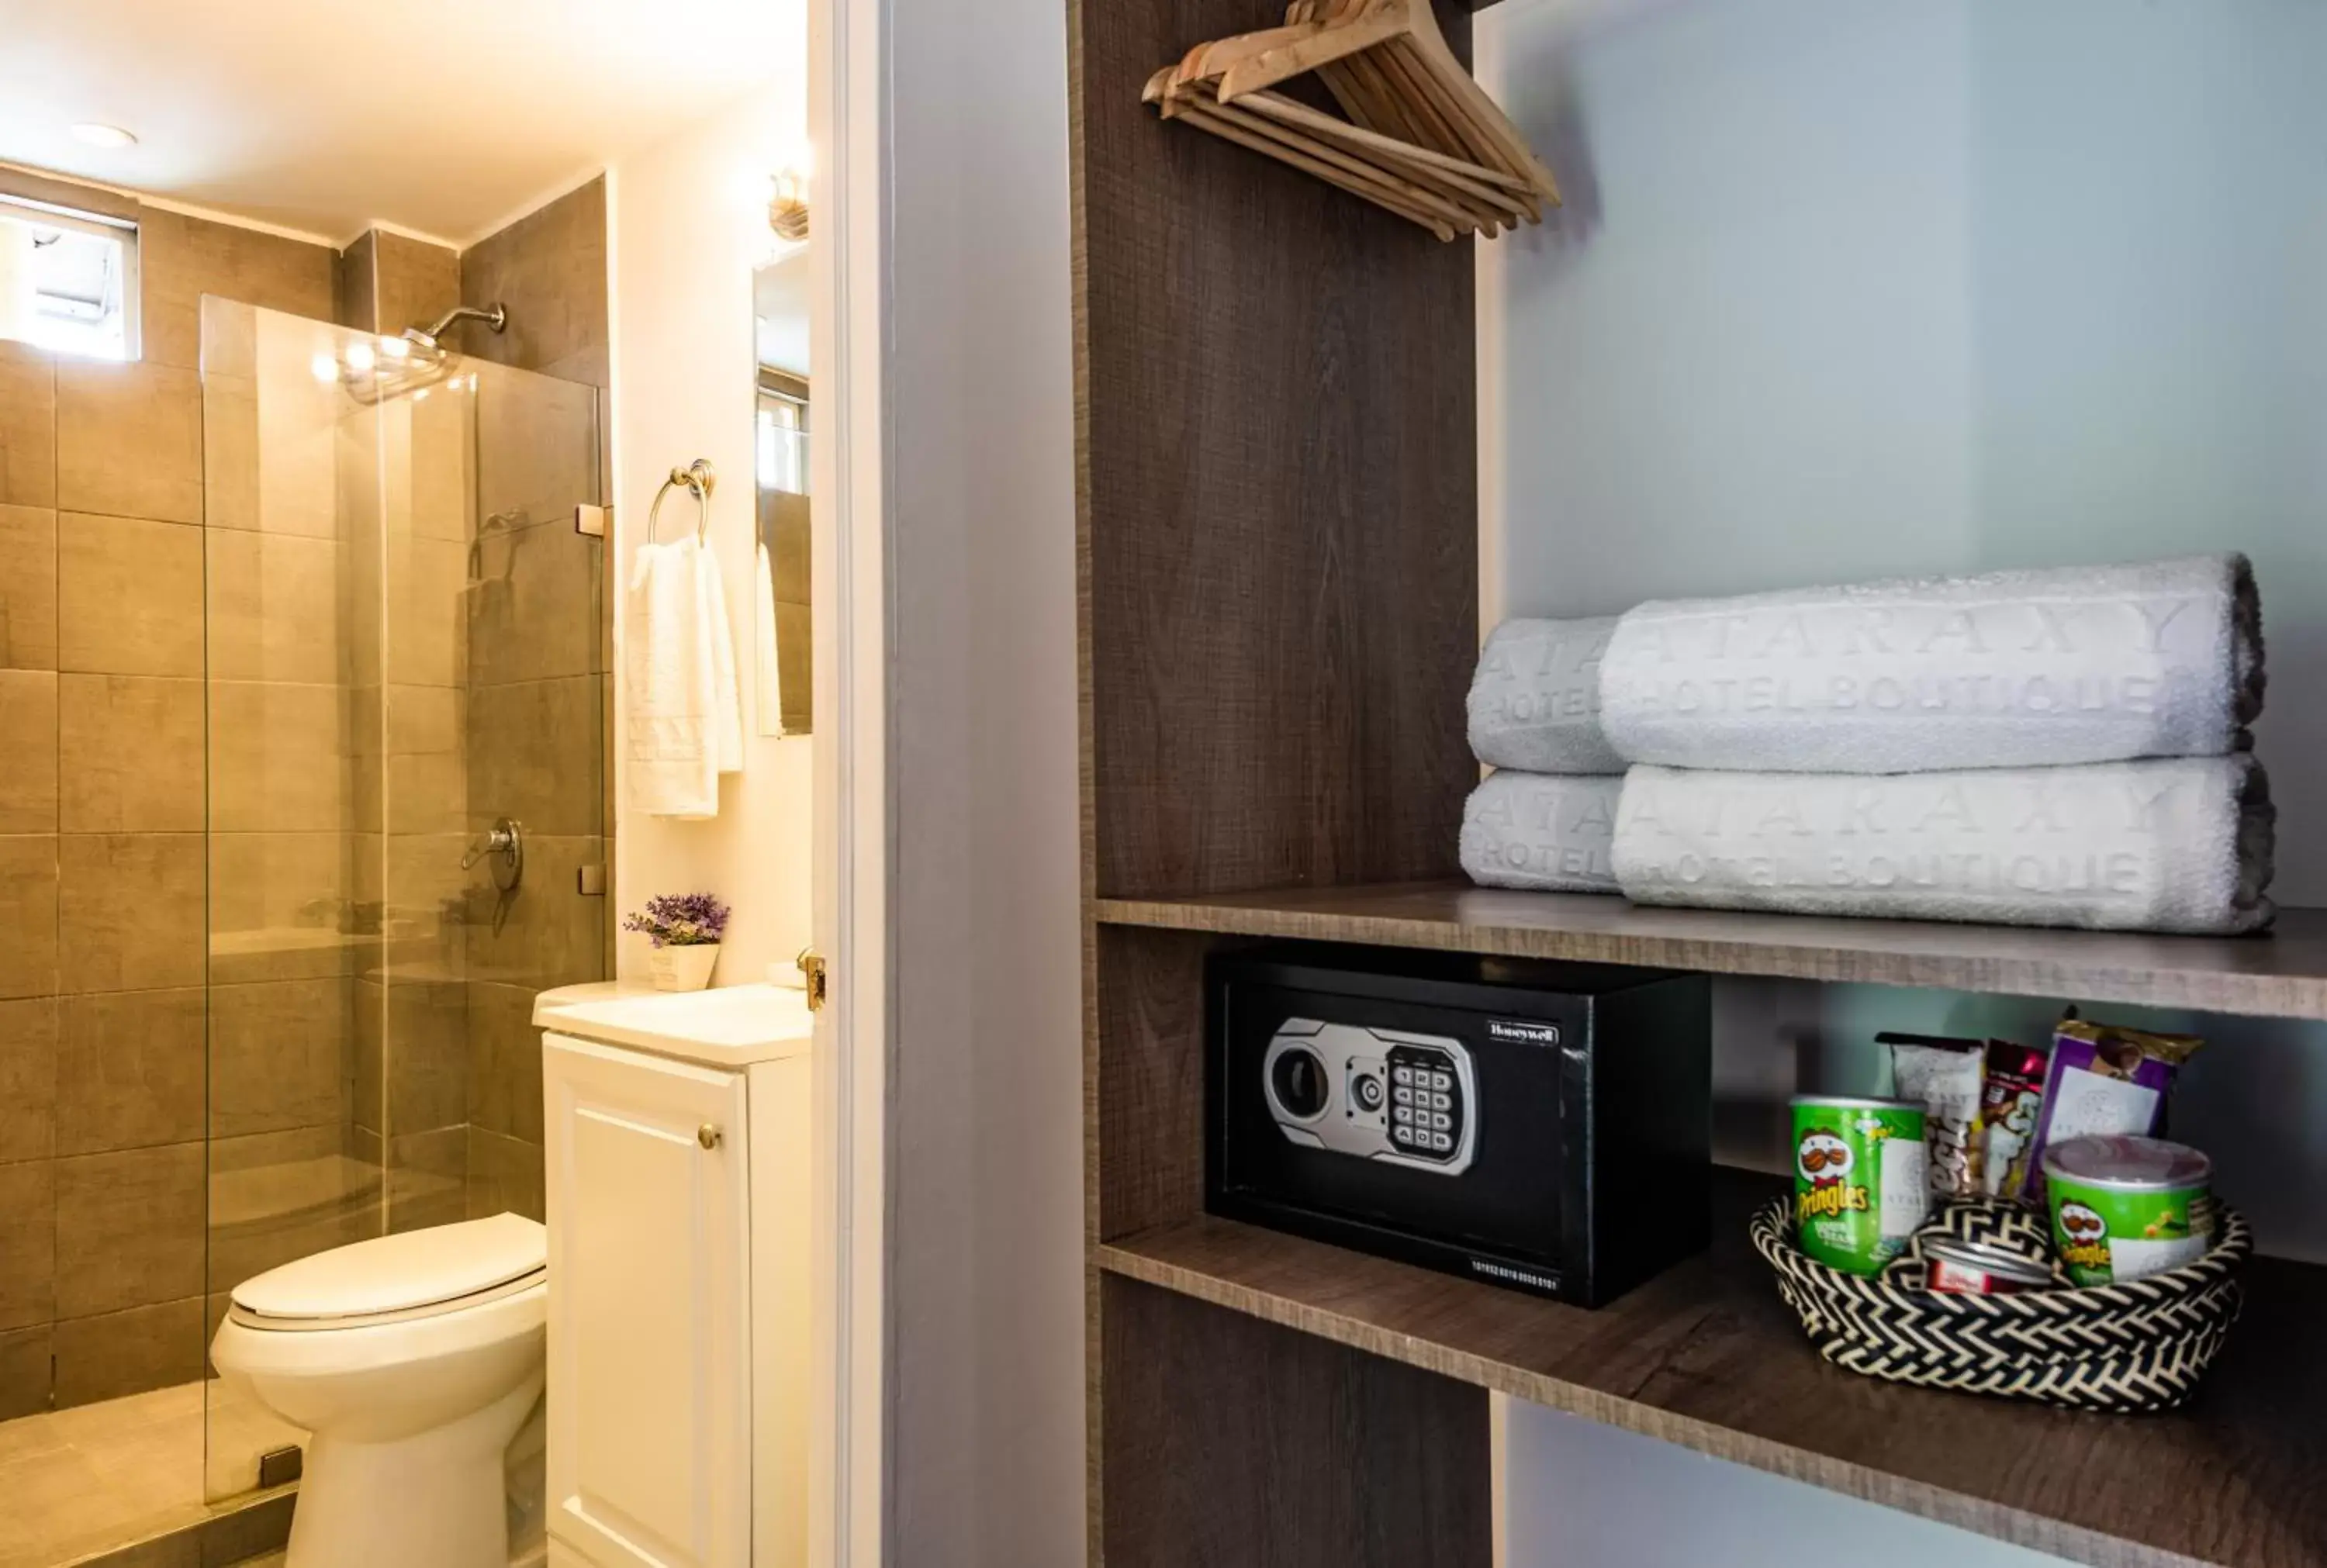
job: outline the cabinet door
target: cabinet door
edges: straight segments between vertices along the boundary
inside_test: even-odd
[[[552,1533],[604,1568],[746,1568],[751,1541],[746,1098],[743,1077],[551,1035],[545,1043],[549,1285],[548,1473]]]

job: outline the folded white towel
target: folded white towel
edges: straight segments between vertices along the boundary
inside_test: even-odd
[[[1624,894],[1642,903],[1821,914],[2200,933],[2255,931],[2269,924],[2274,822],[2265,774],[2249,754],[2055,768],[1864,776],[1694,771],[1636,766],[1626,777],[1613,845],[1613,866]]]
[[[690,537],[668,545],[645,545],[636,551],[625,593],[625,758],[630,803],[643,813],[685,818],[708,818],[718,813],[717,775],[740,768],[742,746],[734,654],[718,569],[710,551]]]
[[[1616,617],[1583,620],[1510,620],[1497,627],[1483,645],[1467,700],[1469,740],[1475,757],[1490,766],[1543,774],[1615,775],[1626,765],[1603,733],[1599,715],[1599,668],[1616,625]]]
[[[1689,768],[1809,772],[1886,773],[2094,762],[2154,756],[2220,755],[2234,750],[2262,705],[2263,659],[2258,602],[2248,561],[2237,555],[1944,580],[1909,580],[1722,599],[1647,602],[1621,617],[1601,667],[1602,722],[1614,748],[1630,761]]]
[[[1615,893],[1618,890],[1610,854],[1617,807],[1624,779],[1621,777],[1547,776],[1505,770],[1491,775],[1469,796],[1459,841],[1460,860],[1466,873],[1481,885],[1539,891]]]

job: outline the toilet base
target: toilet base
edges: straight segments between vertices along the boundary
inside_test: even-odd
[[[398,1440],[361,1443],[318,1433],[309,1442],[285,1560],[286,1568],[508,1568],[509,1543],[504,1453],[542,1392],[543,1376],[538,1373],[499,1401],[456,1422]]]

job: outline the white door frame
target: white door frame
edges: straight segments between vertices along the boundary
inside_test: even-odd
[[[884,1560],[886,1321],[884,1255],[891,980],[888,894],[892,826],[888,788],[887,595],[883,359],[887,315],[883,151],[886,106],[882,70],[884,0],[809,0],[808,126],[813,149],[811,359],[821,388],[811,458],[815,703],[813,932],[830,968],[830,1002],[819,1016],[816,1060],[815,1383],[809,1562],[818,1568],[879,1568]]]

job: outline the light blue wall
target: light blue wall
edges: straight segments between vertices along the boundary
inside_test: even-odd
[[[2280,900],[2327,905],[2327,0],[1506,0],[1479,18],[1481,70],[1568,189],[1570,208],[1545,228],[1499,240],[1485,267],[1489,426],[1503,433],[1491,471],[1488,613],[1604,614],[1649,596],[1737,592],[1897,574],[2103,561],[2237,547],[2255,557],[2264,602],[2272,695],[2257,739],[2280,806]],[[2015,1568],[2030,1555],[1545,1412],[1514,1406],[1509,1476],[1514,1567],[1788,1563],[1880,1527],[1886,1561]],[[2186,1074],[2173,1130],[2217,1154],[2222,1189],[2254,1217],[2266,1250],[2327,1260],[2327,1030],[2100,1007],[2102,1018],[2191,1027],[2214,1041]],[[1879,1028],[2042,1035],[2058,1003],[1858,987],[1739,983],[1721,986],[1715,1075],[1726,1158],[1776,1165],[1783,1099],[1799,1086],[1874,1087]]]
[[[1487,70],[1574,198],[1555,224],[1494,242],[1503,385],[1504,602],[1511,613],[1610,613],[1648,596],[1746,591],[1892,574],[2102,561],[2240,547],[2257,561],[2274,696],[2257,735],[2284,814],[2279,891],[2289,902],[2327,903],[2327,5],[2305,0],[1691,0],[1619,7],[1620,21],[1575,35],[1564,0],[1509,0],[1480,18]]]
[[[1823,1563],[1867,1563],[1884,1568],[2047,1568],[2059,1559],[1552,1411],[1513,1400],[1506,1426],[1509,1489],[1505,1526],[1511,1549],[1505,1568],[1799,1568]]]
[[[1668,7],[1578,48],[1562,48],[1557,0],[1508,0],[1479,19],[1513,114],[1566,186],[1570,205],[1553,226],[1494,241],[1502,270],[1509,602],[1517,613],[1615,612],[1652,595],[1782,586],[1900,570],[1952,568],[1972,554],[1972,364],[1965,22],[1958,5],[1708,0]]]

